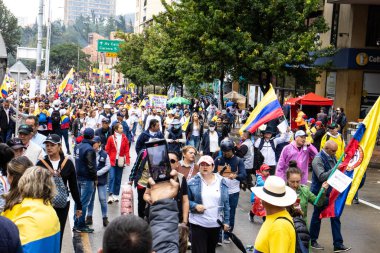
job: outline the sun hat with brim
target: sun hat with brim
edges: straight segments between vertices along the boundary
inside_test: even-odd
[[[274,206],[282,207],[286,207],[291,205],[295,203],[297,196],[296,192],[285,184],[285,182],[282,178],[275,176],[269,176],[266,180],[263,187],[252,187],[251,190],[258,198]]]
[[[50,134],[43,143],[44,143],[44,144],[48,142],[50,143],[57,144],[61,144],[61,137],[59,135],[55,134]]]
[[[199,159],[199,160],[197,164],[200,165],[202,163],[207,163],[209,165],[214,165],[214,161],[212,157],[207,155],[203,156]]]

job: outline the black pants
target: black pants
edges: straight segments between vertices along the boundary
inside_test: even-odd
[[[270,175],[275,175],[276,167],[277,166],[269,166],[270,168]]]
[[[67,204],[68,205],[64,208],[54,208],[58,217],[60,224],[60,250],[62,247],[62,241],[65,228],[65,226],[67,219],[70,205],[70,201],[68,201]]]
[[[143,198],[144,193],[145,193],[146,188],[140,189],[138,187],[137,191],[138,195],[138,215],[140,218],[144,218],[145,216],[145,211],[146,203],[144,199]]]
[[[247,185],[247,187],[250,191],[250,188],[254,186],[252,180],[253,169],[246,169],[246,175],[247,175],[246,179]]]
[[[220,227],[212,228],[207,228],[200,226],[192,224],[190,224],[191,236],[191,243],[192,253],[215,253],[215,249],[218,241],[219,235]]]

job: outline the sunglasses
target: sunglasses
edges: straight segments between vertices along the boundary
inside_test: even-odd
[[[173,164],[179,162],[174,159],[170,159],[170,163]]]

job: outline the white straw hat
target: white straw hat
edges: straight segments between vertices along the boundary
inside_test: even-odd
[[[297,198],[297,195],[295,191],[289,187],[285,185],[285,181],[281,178],[276,176],[269,176],[266,180],[263,187],[252,187],[251,189],[254,194],[259,198],[272,205],[282,207],[286,207],[294,204]]]

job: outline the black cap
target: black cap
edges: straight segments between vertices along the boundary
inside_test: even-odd
[[[102,122],[109,123],[110,123],[110,119],[106,117],[105,116],[102,120]]]
[[[211,127],[215,127],[216,125],[216,123],[212,121],[212,122],[209,123],[210,128]]]
[[[117,117],[124,117],[124,114],[120,112],[118,112],[117,115]]]
[[[86,139],[93,139],[95,133],[93,129],[91,128],[87,128],[84,130],[83,137]]]
[[[7,141],[7,145],[13,149],[15,149],[26,148],[24,144],[22,143],[21,139],[17,138],[13,138]]]
[[[46,144],[44,143],[49,142],[55,144],[59,144],[61,143],[61,139],[59,135],[55,134],[50,134],[43,143]]]
[[[19,133],[28,134],[32,133],[33,131],[32,127],[28,125],[24,124],[19,127],[19,131],[18,131]]]

